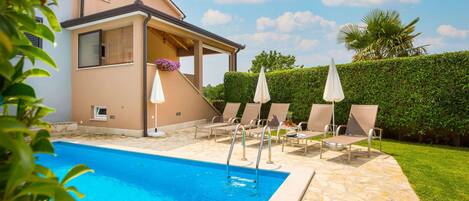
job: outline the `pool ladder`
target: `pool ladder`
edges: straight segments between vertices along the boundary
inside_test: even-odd
[[[227,169],[227,178],[231,178],[230,173],[230,161],[232,154],[235,142],[236,142],[236,137],[238,132],[241,127],[242,130],[242,138],[243,154],[243,158],[240,160],[247,160],[245,156],[245,149],[246,145],[245,143],[246,135],[245,137],[246,131],[244,125],[238,124],[235,129],[232,136],[232,140],[228,154],[226,167]],[[262,132],[261,138],[259,146],[258,151],[256,162],[256,180],[251,181],[257,184],[255,185],[257,186],[259,175],[258,176],[259,170],[259,166],[262,152],[264,143],[265,132],[268,131],[269,135],[269,149],[272,149],[271,148],[271,138],[270,140],[271,135],[271,131],[270,127],[267,125],[263,127]],[[267,162],[271,162],[270,157],[271,151],[269,150],[269,161]]]

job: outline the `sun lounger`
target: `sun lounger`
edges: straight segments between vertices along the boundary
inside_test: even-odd
[[[352,152],[351,148],[352,144],[365,140],[368,140],[368,157],[370,156],[370,152],[371,140],[375,138],[379,138],[380,142],[380,151],[381,149],[381,141],[382,129],[378,128],[375,128],[375,124],[377,116],[378,109],[378,105],[352,105],[351,110],[349,116],[347,125],[342,125],[338,127],[335,136],[330,138],[323,139],[321,142],[320,158],[322,158],[322,153],[324,148],[326,144],[341,145],[347,147],[348,145],[348,161],[350,161]],[[344,135],[339,135],[341,129],[346,128]],[[377,131],[380,131],[378,136]]]
[[[202,125],[197,125],[195,128],[194,138],[196,138],[199,130],[206,129],[204,130],[210,129],[210,133],[209,138],[212,134],[214,128],[223,126],[227,126],[233,124],[236,118],[240,105],[240,103],[226,103],[222,116],[214,116],[211,121],[211,123]]]
[[[296,140],[297,144],[301,145],[301,141],[304,141],[304,153],[307,153],[308,140],[314,137],[321,136],[321,135],[325,137],[327,133],[330,129],[330,125],[332,117],[333,110],[332,105],[328,104],[313,104],[311,110],[308,122],[300,122],[296,132],[291,132],[286,135],[284,135],[284,139],[282,145],[282,152],[284,149],[285,143]],[[306,123],[307,129],[302,131],[302,126]]]
[[[247,103],[242,116],[239,123],[226,126],[217,127],[213,128],[213,133],[215,137],[215,142],[217,139],[216,140],[217,135],[221,132],[224,134],[234,131],[238,125],[239,124],[241,125],[246,129],[254,128],[258,126],[258,121],[257,121],[260,110],[261,105],[257,103]]]
[[[262,124],[268,124],[270,128],[277,131],[277,143],[281,135],[279,133],[281,129],[286,128],[284,125],[285,125],[285,123],[289,108],[290,104],[288,103],[272,103],[270,109],[269,114],[267,119],[260,120]],[[262,129],[260,126],[259,128],[249,129],[248,132],[251,135],[256,134],[260,134],[262,133]]]

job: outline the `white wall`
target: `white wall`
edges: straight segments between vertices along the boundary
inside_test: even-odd
[[[61,33],[56,33],[56,43],[55,47],[49,41],[43,40],[43,48],[55,61],[59,70],[59,71],[54,70],[51,68],[40,62],[36,62],[36,67],[41,67],[46,69],[53,75],[50,77],[46,77],[30,78],[26,81],[35,88],[37,97],[44,98],[44,104],[48,106],[56,109],[56,112],[51,114],[44,119],[51,122],[58,122],[69,121],[71,118],[71,41],[71,32],[63,29]],[[68,0],[58,0],[59,7],[52,7],[59,21],[59,23],[72,18],[72,1]],[[46,18],[43,18],[44,23],[48,23]],[[38,11],[38,16],[42,17],[41,13]]]

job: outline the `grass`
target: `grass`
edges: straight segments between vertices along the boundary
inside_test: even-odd
[[[393,140],[382,140],[382,151],[394,157],[399,164],[414,190],[422,201],[458,201],[469,200],[469,148],[463,148],[439,145],[430,145],[404,142]],[[372,148],[379,149],[379,141],[374,140],[372,143]],[[367,141],[362,141],[357,145],[367,146]],[[318,140],[322,137],[317,137],[312,140]],[[277,135],[274,130],[271,135]],[[284,132],[279,133],[284,134]]]
[[[426,201],[437,201],[452,200],[456,201],[469,200],[469,149],[437,145],[430,145],[410,143],[391,140],[383,140],[382,144],[383,152],[392,155],[398,162],[413,188],[421,200]],[[378,141],[373,141],[373,147],[378,149],[379,145]],[[367,146],[366,141],[358,144],[360,145]]]

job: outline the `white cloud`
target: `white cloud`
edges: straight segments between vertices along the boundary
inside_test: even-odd
[[[451,25],[440,25],[437,29],[437,33],[441,35],[442,36],[454,38],[466,38],[468,35],[469,37],[469,30],[467,30],[459,29]]]
[[[291,40],[296,38],[288,34],[283,33],[271,32],[255,32],[257,33],[249,34],[244,34],[236,36],[230,37],[234,39],[232,40],[238,41],[242,41],[247,44],[257,44],[270,43],[273,41],[279,42],[283,42]]]
[[[420,0],[322,0],[322,3],[327,6],[358,6],[362,7],[367,6],[372,6],[381,5],[387,3],[397,3],[412,4],[416,4],[420,2]]]
[[[314,47],[318,45],[319,45],[319,41],[314,39],[315,40],[307,39],[301,39],[297,46],[297,49],[302,50],[304,51],[309,50]]]
[[[221,12],[221,11],[209,9],[204,14],[202,18],[202,23],[204,26],[221,25],[227,24],[232,21],[232,16],[228,14]]]
[[[261,30],[261,31],[265,30],[269,28],[274,28],[279,31],[287,33],[292,31],[296,29],[303,29],[311,26],[316,24],[322,27],[335,27],[336,23],[335,21],[327,20],[320,16],[314,14],[310,11],[304,11],[300,12],[286,12],[280,16],[274,19],[266,17],[262,17],[257,20],[257,30]]]
[[[257,4],[266,2],[268,0],[215,0],[215,3],[222,4]]]
[[[261,17],[256,20],[256,27],[258,31],[263,31],[271,27],[275,26],[275,21],[267,17]]]

